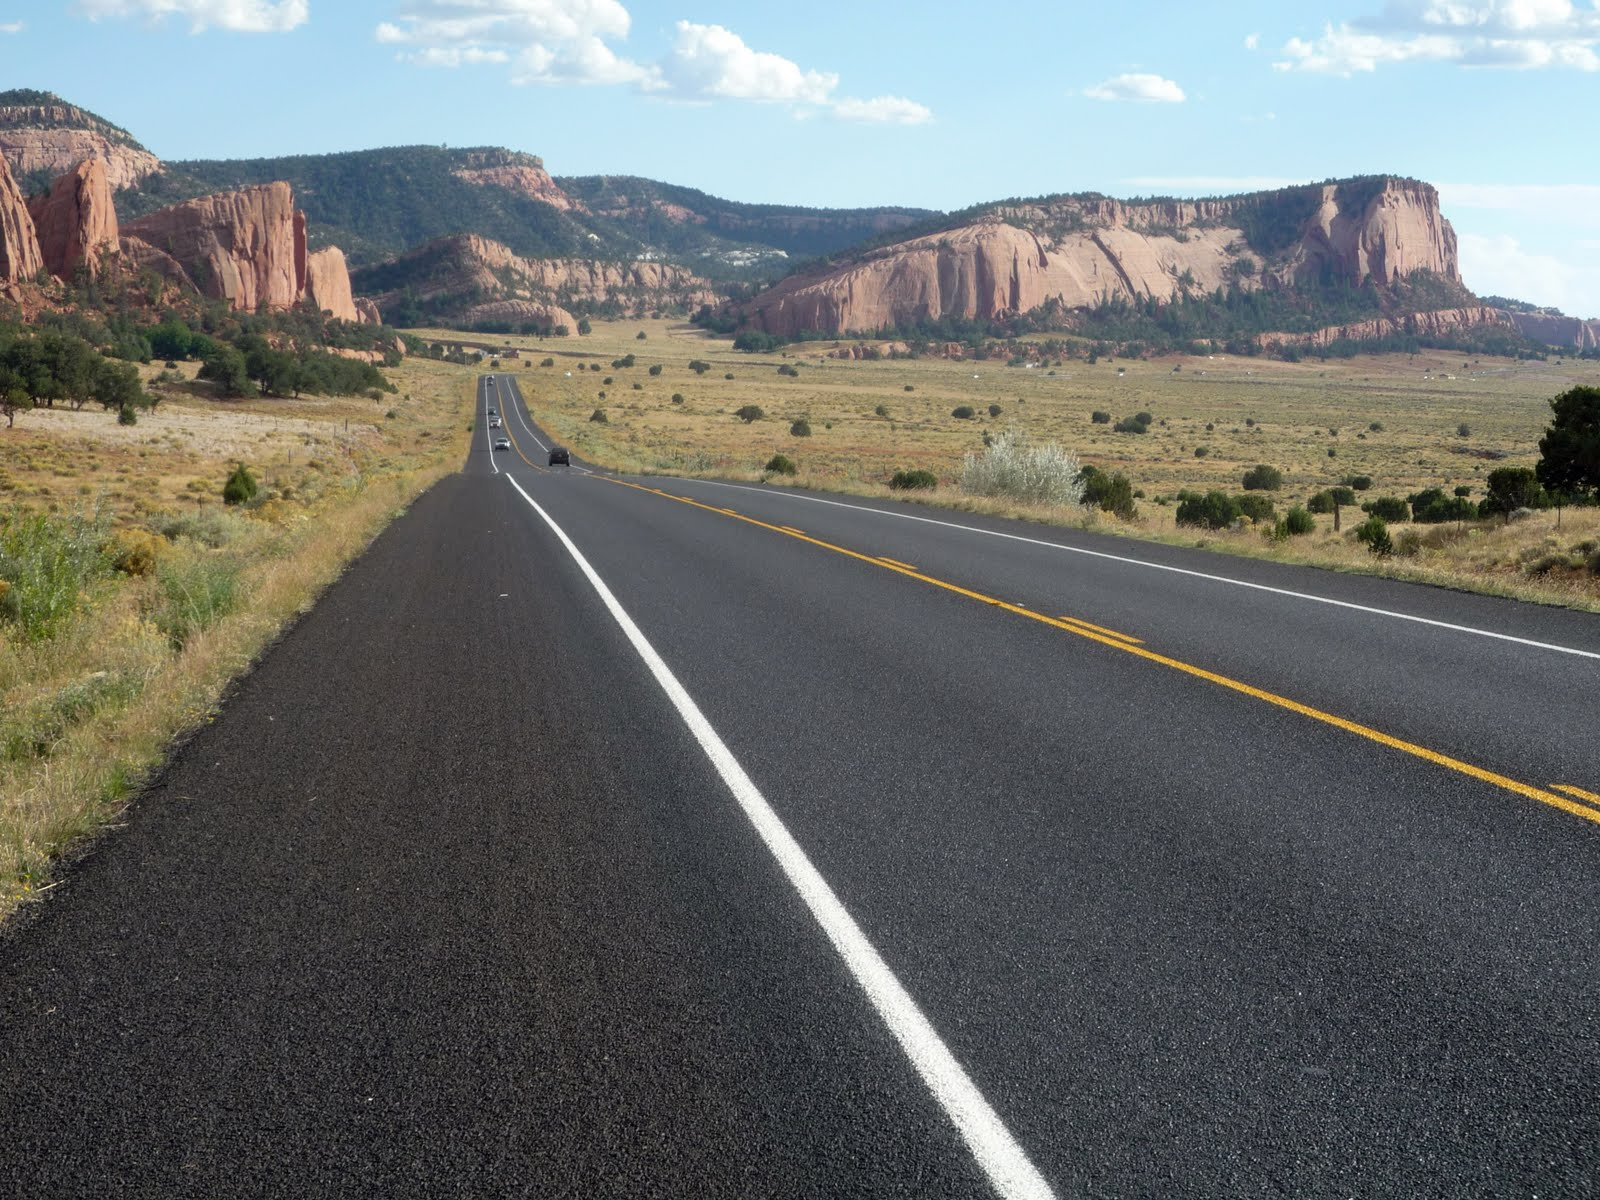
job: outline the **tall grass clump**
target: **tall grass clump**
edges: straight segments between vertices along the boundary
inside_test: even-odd
[[[963,464],[960,486],[968,494],[1063,506],[1080,504],[1084,492],[1078,457],[1054,442],[1030,446],[1015,430],[1006,430],[995,437],[984,450],[966,455]]]
[[[108,535],[107,521],[97,513],[61,516],[41,513],[23,516],[0,514],[0,621],[11,626],[23,641],[41,641],[58,635],[84,602],[92,585],[110,571],[110,563],[102,549]]]
[[[149,618],[177,650],[181,650],[194,635],[206,629],[233,610],[241,598],[240,575],[242,564],[230,555],[195,552],[169,558],[161,562],[156,573],[156,588],[150,601]]]

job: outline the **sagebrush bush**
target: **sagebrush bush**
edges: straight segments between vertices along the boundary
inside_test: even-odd
[[[764,418],[765,414],[763,409],[757,405],[749,404],[741,407],[735,411],[734,415],[743,422],[750,423]]]
[[[790,432],[791,436],[800,437],[809,437],[813,435],[808,420],[801,418],[795,420],[790,427]]]
[[[890,489],[901,490],[909,490],[932,489],[938,487],[938,481],[934,472],[924,469],[897,470],[889,482]]]
[[[142,577],[151,574],[155,569],[160,556],[167,546],[165,540],[149,530],[136,528],[119,530],[107,545],[106,552],[113,569],[123,574]]]
[[[798,467],[795,461],[781,453],[772,456],[764,468],[768,473],[792,476],[798,474]]]
[[[1081,502],[1083,490],[1080,464],[1076,456],[1056,443],[1030,445],[1013,429],[998,434],[984,451],[966,454],[963,464],[960,488],[970,494],[1059,505],[1073,505]]]

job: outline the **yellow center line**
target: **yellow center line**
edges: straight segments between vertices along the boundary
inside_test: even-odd
[[[1600,807],[1600,795],[1571,785],[1570,784],[1552,784],[1553,789]]]
[[[657,489],[609,477],[606,481],[643,491],[707,511],[726,514],[737,520],[766,529],[1015,614],[1206,681],[1319,722],[1477,780],[1600,824],[1600,812],[1560,793],[1528,784],[1274,693],[1122,640],[1125,635],[1111,635],[1066,619],[1053,618],[925,574],[913,568],[899,565],[750,517]]]
[[[795,527],[787,526],[778,526],[779,530],[786,533],[803,535],[804,531]]]
[[[1143,644],[1142,639],[1107,628],[1081,618],[1069,615],[1063,615],[1060,619],[1124,641],[1130,644],[1137,645]]]
[[[890,566],[903,568],[907,570],[916,571],[916,567],[885,556],[880,556],[877,561]]]

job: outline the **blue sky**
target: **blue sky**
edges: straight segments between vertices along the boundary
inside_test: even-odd
[[[0,0],[0,86],[50,89],[124,126],[163,159],[218,158],[328,152],[415,143],[504,146],[541,155],[554,175],[639,174],[741,201],[847,207],[890,204],[946,209],[1012,196],[1096,190],[1113,196],[1218,194],[1357,174],[1394,173],[1435,183],[1457,234],[1467,286],[1600,318],[1600,172],[1590,127],[1600,107],[1600,0],[1326,0],[1205,6],[1161,0],[1090,6],[1028,0],[989,7],[941,2],[758,4],[696,0]]]

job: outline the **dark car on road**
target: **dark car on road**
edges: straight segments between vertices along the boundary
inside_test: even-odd
[[[549,451],[549,465],[570,465],[570,456],[567,448],[560,446],[552,446]]]

